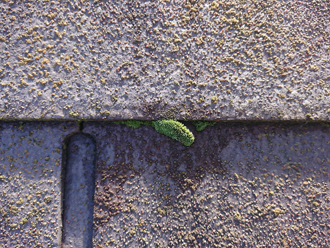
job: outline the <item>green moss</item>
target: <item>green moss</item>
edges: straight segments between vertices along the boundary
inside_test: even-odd
[[[131,120],[128,120],[124,121],[112,121],[115,123],[120,124],[124,124],[128,127],[131,127],[135,129],[141,126],[142,125],[151,126],[151,121],[147,121]]]
[[[192,124],[195,125],[197,131],[201,131],[205,129],[208,126],[213,126],[217,123],[216,122],[202,121],[193,121]]]
[[[191,131],[187,128],[181,123],[177,121],[173,120],[161,120],[157,121],[153,121],[151,126],[155,127],[156,131],[160,133],[164,134],[182,143],[187,146],[190,146],[194,141],[194,135],[190,132]]]

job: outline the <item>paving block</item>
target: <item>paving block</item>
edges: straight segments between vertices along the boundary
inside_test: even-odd
[[[0,247],[118,247],[122,246],[143,247],[216,247],[239,246],[253,247],[259,245],[289,247],[329,247],[330,240],[329,212],[330,208],[329,141],[329,126],[325,124],[253,123],[218,123],[198,132],[192,123],[184,123],[195,135],[195,142],[188,147],[156,131],[152,126],[144,126],[134,129],[121,124],[105,122],[84,122],[79,125],[73,122],[1,122],[0,165]]]
[[[330,150],[329,127],[318,124],[256,123],[252,124],[234,123],[219,123],[200,132],[196,131],[191,123],[186,123],[195,136],[195,142],[188,147],[168,137],[158,133],[150,126],[145,126],[135,129],[123,125],[100,122],[89,122],[84,124],[83,132],[93,135],[97,146],[95,189],[93,247],[255,247],[259,246],[274,247],[311,247],[315,246],[326,247],[330,246],[330,228],[329,224],[330,196],[329,154]]]
[[[1,1],[0,32],[0,118],[7,120],[34,120],[41,119],[54,120],[83,119],[175,119],[197,120],[201,119],[218,120],[329,120],[330,80],[330,29],[329,0],[310,1],[278,0],[241,1],[192,0],[182,1],[171,0],[157,1],[142,0],[122,1],[115,0],[99,1],[62,0],[58,1]]]
[[[67,136],[78,131],[78,125],[73,122],[0,122],[0,212],[0,247],[60,247],[62,236],[62,199],[63,185],[61,181],[63,151],[62,146]]]

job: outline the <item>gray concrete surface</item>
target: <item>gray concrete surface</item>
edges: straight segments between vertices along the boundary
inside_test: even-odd
[[[77,125],[73,122],[28,122],[24,123],[14,122],[0,122],[0,248],[25,247],[57,247],[61,244],[62,230],[62,185],[61,180],[62,158],[62,143],[69,134],[78,131]]]
[[[329,106],[330,92],[329,83],[330,77],[329,56],[330,48],[329,35],[330,29],[329,0],[304,1],[285,0],[275,1],[268,0],[246,1],[191,0],[131,1],[74,1],[64,0],[60,1],[0,1],[0,118],[5,119],[131,119],[153,119],[158,118],[240,120],[328,120],[330,112]]]
[[[1,140],[0,161],[0,247],[59,247],[62,240],[62,225],[64,230],[63,247],[82,247],[88,236],[92,236],[92,247],[248,247],[329,247],[330,240],[329,212],[330,208],[329,141],[329,128],[326,124],[308,123],[274,123],[270,124],[229,122],[219,123],[200,132],[196,131],[191,123],[185,123],[195,135],[195,143],[189,147],[158,133],[151,126],[134,129],[118,124],[103,122],[89,122],[79,126],[72,122],[2,122],[0,134]],[[92,158],[96,156],[94,204],[92,209],[92,198],[87,199],[93,187],[87,181],[93,181]],[[68,156],[63,153],[62,146],[64,140],[67,145]],[[93,223],[84,221],[93,216]],[[62,224],[62,210],[66,222]],[[64,195],[64,206],[60,200]],[[78,130],[83,132],[72,136]],[[81,204],[86,199],[86,207]]]
[[[195,138],[194,145],[187,147],[156,132],[153,128],[144,126],[135,130],[124,125],[92,122],[84,124],[83,131],[92,135],[97,142],[96,183],[95,191],[93,247],[330,247],[330,227],[329,223],[330,197],[329,153],[330,149],[329,127],[318,124],[300,124],[224,123],[209,127],[199,134],[189,122],[187,126],[193,131]]]

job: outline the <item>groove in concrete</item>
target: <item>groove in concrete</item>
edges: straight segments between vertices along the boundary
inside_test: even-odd
[[[94,183],[96,149],[95,141],[89,134],[77,133],[68,139],[66,150],[66,163],[63,167],[63,178],[64,182],[63,201],[63,208],[62,219],[63,223],[62,236],[62,248],[75,247],[88,248],[92,246],[93,205]]]

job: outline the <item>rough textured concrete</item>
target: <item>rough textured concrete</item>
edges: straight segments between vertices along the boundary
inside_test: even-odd
[[[84,248],[88,248],[92,247],[92,235],[94,195],[95,180],[94,166],[96,157],[95,142],[91,137],[84,134],[79,133],[72,136],[68,142],[67,153],[67,158],[64,170],[65,170],[65,176],[63,209],[64,213],[63,220],[63,248],[75,247]]]
[[[329,128],[318,124],[260,124],[225,123],[206,128],[203,132],[193,131],[196,138],[194,144],[188,147],[156,132],[153,128],[144,126],[137,129],[115,124],[90,122],[85,124],[83,131],[93,135],[97,143],[96,181],[94,215],[94,247],[261,247],[330,247],[330,237],[329,213],[330,207],[330,185],[329,164],[330,142]],[[193,126],[188,123],[188,127],[193,130]]]
[[[328,0],[301,1],[243,0],[223,1],[213,0],[103,1],[64,0],[60,1],[7,1],[0,1],[0,117],[6,119],[72,119],[76,118],[91,119],[145,119],[166,118],[189,119],[238,119],[247,120],[329,119],[330,81],[329,53],[330,9]]]
[[[303,124],[219,123],[200,132],[195,131],[192,123],[185,123],[195,135],[195,143],[189,147],[158,133],[150,125],[134,129],[121,125],[103,122],[85,122],[80,128],[83,132],[66,139],[68,157],[63,155],[62,144],[67,136],[79,130],[74,122],[59,123],[51,122],[2,122],[1,126],[0,169],[0,247],[59,247],[62,239],[61,204],[61,190],[67,189],[64,194],[66,210],[64,214],[65,247],[82,247],[88,236],[92,236],[93,247],[118,247],[122,246],[145,247],[255,247],[259,246],[276,247],[330,247],[329,213],[330,209],[330,177],[329,173],[330,129],[326,124]],[[93,179],[92,158],[96,146],[94,211],[90,199],[84,208],[82,202],[92,189],[86,182]],[[92,223],[82,223],[93,214],[93,229],[88,231]],[[61,172],[62,158],[67,158],[66,169]],[[61,174],[66,177],[66,184],[61,183]],[[96,144],[87,136],[92,135]]]
[[[62,206],[61,194],[62,186],[61,182],[62,154],[62,143],[68,134],[77,131],[77,125],[72,122],[29,122],[25,123],[1,122],[0,125],[0,248],[25,247],[58,247],[61,242],[62,230],[61,212]]]

